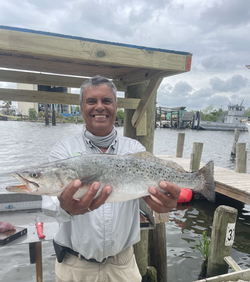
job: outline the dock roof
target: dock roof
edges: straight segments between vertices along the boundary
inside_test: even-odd
[[[188,52],[177,51],[111,42],[53,33],[14,27],[0,26],[0,69],[0,81],[69,87],[79,88],[84,80],[84,77],[90,77],[98,74],[106,77],[112,79],[117,86],[118,90],[125,90],[128,85],[144,82],[156,77],[165,77],[189,71],[191,67],[191,60],[192,54]],[[10,93],[1,89],[0,94],[0,99],[5,100],[9,97]],[[11,96],[12,101],[24,100],[18,92],[15,97]],[[29,101],[33,102],[32,97],[27,96]],[[69,105],[72,101],[66,101]]]

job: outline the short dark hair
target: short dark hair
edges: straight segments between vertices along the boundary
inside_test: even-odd
[[[80,89],[80,106],[82,106],[84,93],[84,90],[89,87],[92,86],[96,87],[102,84],[106,84],[109,86],[113,93],[115,97],[115,102],[117,102],[117,89],[114,83],[108,79],[99,75],[97,75],[85,81],[82,85]]]

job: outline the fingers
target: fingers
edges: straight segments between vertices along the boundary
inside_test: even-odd
[[[73,215],[84,214],[98,208],[103,204],[104,204],[108,197],[112,191],[112,186],[105,186],[97,197],[97,194],[100,188],[100,182],[95,182],[90,185],[82,185],[82,182],[79,180],[75,180],[70,183],[63,192],[58,199],[59,199],[61,208]],[[88,189],[87,190],[86,194],[80,199],[73,198],[74,194],[80,188]]]
[[[151,186],[148,190],[151,195],[143,198],[145,202],[149,205],[151,209],[159,213],[163,213],[168,212],[174,208],[176,207],[178,199],[179,199],[180,192],[180,188],[176,185],[172,183],[164,181],[162,181],[159,185],[159,187],[165,192],[161,192],[158,188]]]
[[[109,196],[112,191],[112,187],[111,186],[107,186],[103,188],[101,194],[93,200],[90,206],[91,208],[91,210],[99,208],[101,205],[105,203]]]

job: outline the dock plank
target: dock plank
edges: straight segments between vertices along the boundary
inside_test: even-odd
[[[238,173],[232,170],[215,166],[214,169],[215,191],[219,193],[242,202],[246,204],[250,204],[250,174]],[[190,165],[190,159],[179,158],[171,156],[162,155],[158,155],[159,158],[174,161],[180,165],[186,170],[189,171]],[[205,164],[202,162],[201,166]]]

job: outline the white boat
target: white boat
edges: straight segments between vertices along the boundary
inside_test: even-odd
[[[218,130],[233,131],[237,128],[238,128],[242,131],[246,131],[248,130],[246,124],[243,120],[244,120],[245,107],[241,103],[240,105],[236,104],[237,105],[228,105],[228,113],[224,118],[224,122],[219,122],[203,121],[199,120],[199,124],[193,128],[196,128],[194,129],[213,130]]]
[[[246,121],[246,123],[245,124],[247,129],[250,135],[250,121]]]

